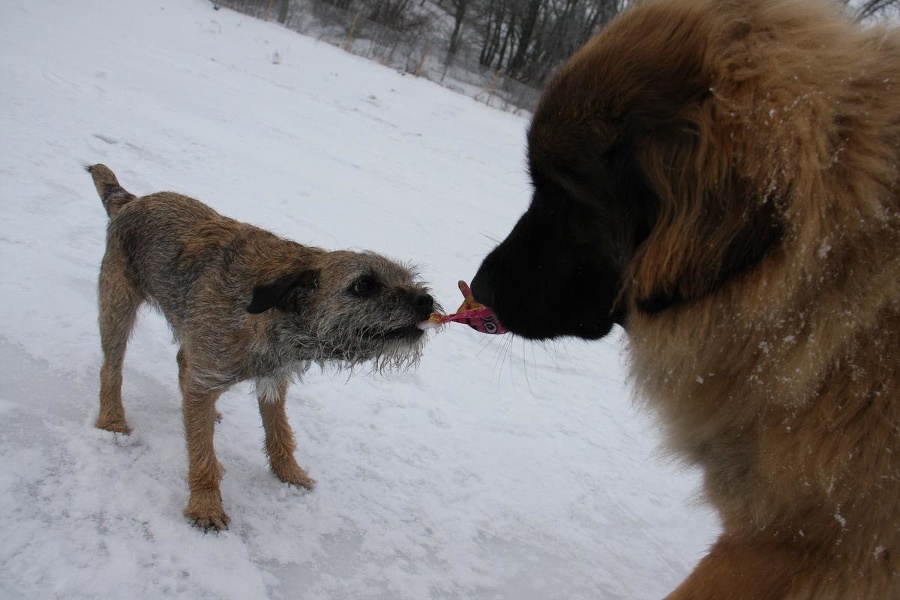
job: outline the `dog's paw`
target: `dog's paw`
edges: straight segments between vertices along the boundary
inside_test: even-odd
[[[124,420],[120,419],[116,420],[108,420],[100,417],[95,424],[97,428],[116,433],[127,435],[131,433],[131,429]]]
[[[220,515],[212,516],[194,517],[190,516],[192,525],[205,532],[217,532],[227,530],[230,519],[223,511]]]
[[[224,511],[218,491],[213,492],[206,492],[192,493],[184,513],[194,526],[204,531],[219,531],[228,529],[230,518]]]
[[[273,465],[273,472],[283,482],[310,490],[315,489],[316,481],[310,477],[302,468],[297,465],[293,465],[285,468],[275,468]]]

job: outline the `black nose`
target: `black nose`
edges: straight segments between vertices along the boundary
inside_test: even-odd
[[[493,288],[489,283],[490,276],[483,266],[475,276],[470,287],[473,296],[476,301],[488,307],[494,308],[494,304],[495,296]]]
[[[434,310],[435,302],[432,296],[428,293],[415,291],[417,292],[411,292],[409,299],[417,314],[419,316],[423,319],[427,318]]]

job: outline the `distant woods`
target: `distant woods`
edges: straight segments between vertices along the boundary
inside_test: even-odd
[[[537,85],[543,84],[551,72],[623,8],[624,0],[480,0],[471,15],[471,27],[479,34],[476,42],[480,46],[479,61],[483,66],[499,68],[506,73],[523,81]],[[450,0],[459,3],[468,3],[474,0]]]
[[[363,17],[388,27],[406,30],[415,27],[431,28],[438,42],[451,54],[457,54],[463,49],[476,53],[480,67],[495,69],[524,83],[540,87],[555,69],[628,4],[629,0],[328,0],[321,0],[348,11],[361,10]],[[860,19],[872,18],[900,5],[900,0],[840,0]]]
[[[622,9],[628,0],[338,0],[319,0],[349,11],[359,10],[363,17],[387,27],[402,29],[413,27],[429,28],[435,45],[448,55],[447,61],[461,60],[512,78],[527,85],[541,87],[549,75],[594,33]]]
[[[569,56],[630,3],[641,0],[213,0],[214,5],[227,7],[265,19],[277,21],[292,29],[342,47],[346,50],[418,76],[422,76],[505,109],[532,109],[544,84],[552,74]],[[886,16],[900,17],[900,0],[839,0],[857,20],[871,20]]]

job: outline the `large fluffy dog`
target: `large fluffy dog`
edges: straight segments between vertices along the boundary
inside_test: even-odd
[[[529,131],[529,167],[535,190],[531,204],[507,238],[485,259],[472,285],[477,300],[492,306],[505,326],[526,338],[604,337],[616,322],[628,331],[631,374],[639,395],[665,418],[671,448],[704,469],[705,495],[721,516],[723,535],[671,599],[900,599],[900,35],[894,30],[858,28],[825,3],[811,0],[666,0],[642,3],[621,15],[570,60],[547,87]]]

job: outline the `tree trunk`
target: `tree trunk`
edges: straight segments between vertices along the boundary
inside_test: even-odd
[[[455,18],[454,28],[450,38],[449,47],[449,54],[456,54],[458,51],[461,39],[462,24],[469,4],[469,0],[455,0],[455,9],[454,20]]]
[[[528,4],[526,13],[522,22],[522,26],[518,37],[516,49],[512,55],[507,68],[507,72],[514,76],[520,72],[523,68],[528,50],[535,32],[535,29],[541,9],[543,0],[530,0]]]

